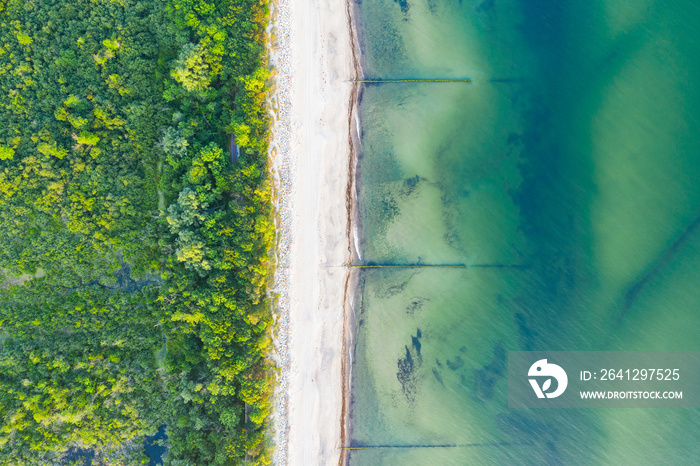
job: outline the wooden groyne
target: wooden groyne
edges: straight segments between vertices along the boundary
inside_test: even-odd
[[[375,84],[384,83],[468,83],[472,81],[470,78],[464,78],[460,79],[370,79],[354,80],[350,80],[350,82],[357,83],[377,83]]]
[[[472,83],[472,78],[460,78],[458,79],[366,79],[350,80],[347,82],[358,83],[382,84],[385,83]],[[515,84],[524,82],[524,79],[520,78],[492,78],[487,80],[489,83],[496,84]]]
[[[343,267],[350,268],[468,268],[470,265],[462,264],[368,264],[366,265],[346,265]]]
[[[341,450],[361,450],[384,449],[404,449],[427,448],[458,448],[481,447],[500,447],[523,446],[530,446],[534,444],[531,441],[515,442],[502,441],[504,442],[467,443],[467,444],[432,444],[423,445],[419,444],[409,445],[375,445],[353,446],[341,447]]]
[[[465,268],[463,269],[471,268],[486,269],[484,268],[503,269],[516,269],[520,270],[529,268],[530,264],[421,264],[347,264],[339,266],[325,266],[332,268],[368,269],[373,268]]]

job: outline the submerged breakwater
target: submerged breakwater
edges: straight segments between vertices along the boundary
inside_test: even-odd
[[[700,11],[693,2],[602,0],[574,2],[496,0],[460,1],[362,0],[360,12],[363,70],[367,76],[455,79],[471,78],[468,85],[410,82],[362,85],[360,96],[360,152],[357,175],[361,257],[355,301],[356,331],[352,389],[351,436],[346,443],[350,465],[508,464],[699,464],[700,417],[697,410],[629,409],[587,410],[512,410],[507,407],[506,359],[508,350],[700,350],[700,290],[700,183],[700,43],[694,36],[700,25]]]

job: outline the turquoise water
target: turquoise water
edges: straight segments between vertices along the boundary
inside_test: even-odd
[[[700,418],[698,410],[509,410],[504,366],[507,350],[700,350],[700,85],[700,7],[690,1],[591,0],[586,2],[490,0],[363,0],[361,7],[364,76],[378,78],[472,78],[472,83],[365,85],[361,97],[360,220],[362,262],[382,264],[467,264],[468,268],[388,268],[363,270],[356,296],[357,333],[353,371],[352,444],[405,446],[351,451],[351,465],[572,464],[700,464]],[[425,448],[429,445],[463,445],[449,448]]]

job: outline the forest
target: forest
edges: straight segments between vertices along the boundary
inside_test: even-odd
[[[270,76],[265,46],[269,4],[262,0],[0,0],[0,355],[0,464],[85,464],[77,452],[90,452],[93,464],[116,465],[146,464],[143,441],[165,423],[167,435],[165,465],[270,464],[271,452],[267,430],[274,367],[267,358],[271,344],[272,311],[266,292],[272,269],[269,253],[275,236],[267,158],[269,116],[265,102]],[[231,134],[241,150],[237,161],[230,153]]]

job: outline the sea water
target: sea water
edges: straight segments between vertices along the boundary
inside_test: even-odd
[[[574,464],[700,464],[700,412],[686,409],[509,410],[505,369],[508,350],[700,350],[700,39],[700,7],[693,1],[592,0],[588,1],[518,0],[363,0],[360,5],[361,43],[365,77],[389,79],[471,78],[471,83],[400,83],[363,85],[360,107],[359,218],[362,262],[392,267],[362,269],[355,301],[356,325],[351,406],[352,446],[379,447],[348,451],[351,465]]]

